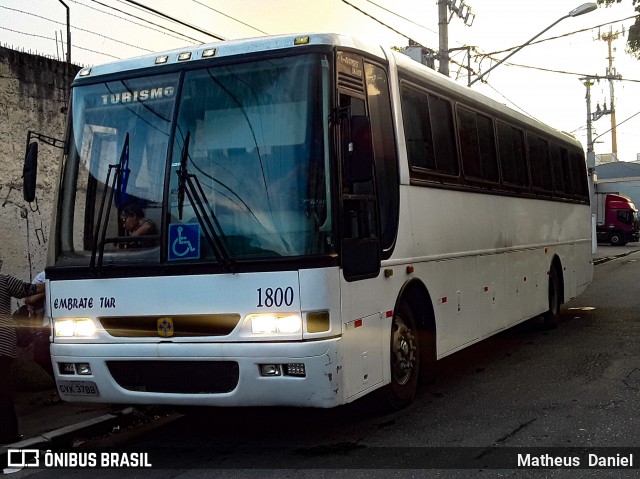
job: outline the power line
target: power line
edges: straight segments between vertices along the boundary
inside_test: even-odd
[[[488,83],[486,83],[487,85],[499,95],[507,101],[523,112],[530,117],[538,121],[542,122],[534,116],[529,113],[521,107],[507,97],[494,87]]]
[[[54,41],[57,39],[45,36],[21,31],[0,26],[0,29],[27,36],[49,40]],[[73,48],[99,54],[110,57],[116,59],[121,59],[121,58],[113,55],[98,51],[72,44]]]
[[[114,10],[128,16],[155,26],[160,28],[154,28],[134,21],[129,18],[123,17],[79,2],[75,0],[66,0],[92,10],[111,16],[144,28],[164,34],[183,41],[187,40],[192,42],[203,43],[202,41],[162,25],[157,24],[147,19],[143,18],[137,16],[119,9],[111,5],[105,4],[97,0],[88,0],[98,4],[106,8]]]
[[[423,25],[419,24],[414,21],[403,16],[380,5],[376,3],[371,0],[366,0],[366,1],[379,8],[400,18],[406,21],[426,30],[437,35],[439,33],[435,31],[428,28]]]
[[[582,73],[565,71],[533,66],[514,63],[509,62],[505,62],[504,65],[508,65],[522,68],[543,71],[553,73],[569,75],[574,76],[589,77],[593,78],[593,75]],[[631,79],[621,78],[620,79],[616,78],[616,81],[623,81],[635,83],[640,83],[640,80],[635,79]],[[607,80],[607,77],[597,77],[594,79],[603,80]]]
[[[631,19],[637,19],[640,15],[633,15],[625,18],[601,24],[591,27],[570,32],[552,37],[550,37],[532,42],[529,45],[537,44],[566,37],[580,33],[586,32],[598,28]],[[509,52],[520,48],[524,45],[519,45],[504,50],[487,53],[478,53],[476,56],[476,61],[479,65],[483,59],[489,59],[495,61],[500,61],[493,57],[492,55]],[[538,68],[525,66],[512,63],[504,63],[516,66],[520,66],[524,68],[529,68],[543,70],[547,70],[541,67]],[[571,74],[572,73],[558,71],[557,73]],[[546,71],[554,72],[554,70],[548,70]],[[477,60],[478,56],[482,59]],[[579,75],[586,76],[581,74],[575,74]],[[635,81],[634,79],[629,81]]]
[[[593,139],[593,143],[598,138],[599,138],[607,133],[611,132],[612,130],[616,129],[622,124],[630,120],[636,116],[640,115],[640,111],[639,111],[624,120],[620,122],[615,126],[611,128],[603,133],[597,136]]]
[[[41,35],[29,33],[12,29],[5,27],[0,26],[0,29],[20,34],[37,38],[40,38],[48,40],[56,40],[53,38]]]
[[[134,0],[124,0],[126,2],[139,7],[147,10],[159,16],[199,32],[214,38],[215,39],[223,41],[227,39],[219,36],[208,31],[195,26],[171,16],[163,13],[150,7],[143,5],[139,3]]]
[[[87,33],[131,47],[140,49],[149,52],[153,52],[151,50],[116,39],[93,31],[74,26],[70,26],[75,30],[80,31]],[[43,16],[17,9],[0,5],[0,9],[1,8],[42,19],[43,20],[60,25],[66,25],[66,23],[60,22]],[[51,38],[43,37],[49,39]]]
[[[575,34],[582,33],[598,28],[632,19],[638,19],[639,15],[634,15],[625,18],[605,23],[588,28],[577,30],[560,35],[555,36],[542,39],[531,42],[529,45],[537,44],[570,36]],[[492,52],[484,54],[480,54],[477,56],[491,56],[497,54],[509,52],[513,50],[521,47],[523,45],[518,45],[504,50]]]
[[[392,27],[383,22],[382,21],[346,0],[340,0],[344,3],[348,5],[364,15],[368,17],[387,28],[392,31],[398,34],[412,42],[420,45],[420,44],[407,35]]]
[[[270,34],[266,32],[257,28],[229,15],[224,13],[205,4],[197,0],[192,0],[193,2],[203,6],[217,13],[237,22],[250,28],[266,35]]]

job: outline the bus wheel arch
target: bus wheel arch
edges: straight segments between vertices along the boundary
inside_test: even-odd
[[[384,389],[385,401],[389,410],[397,410],[405,407],[414,399],[419,381],[431,381],[435,379],[436,348],[435,335],[435,323],[431,300],[428,291],[422,282],[414,279],[409,281],[402,287],[395,304],[390,334],[390,365],[391,381]]]
[[[544,326],[548,329],[554,329],[558,324],[560,310],[560,306],[564,301],[564,278],[561,260],[555,254],[548,271],[548,276],[549,280],[548,285],[548,302],[549,308],[543,315],[543,320]]]

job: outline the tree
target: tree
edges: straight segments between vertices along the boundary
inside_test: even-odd
[[[640,60],[640,15],[636,16],[635,23],[630,28],[628,34],[626,51]],[[602,5],[609,6],[615,3],[621,3],[623,0],[597,0],[597,4]],[[631,0],[633,6],[635,11],[640,14],[640,0]]]

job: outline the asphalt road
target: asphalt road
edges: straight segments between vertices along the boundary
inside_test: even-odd
[[[560,326],[553,331],[544,331],[538,321],[529,321],[441,361],[437,385],[422,388],[415,403],[403,411],[388,415],[377,414],[370,398],[332,410],[280,408],[196,409],[163,416],[142,427],[113,434],[83,446],[79,451],[105,451],[111,448],[150,453],[155,470],[92,470],[92,477],[229,477],[483,477],[639,477],[640,457],[640,442],[640,347],[640,252],[597,265],[593,282],[582,296],[563,306]],[[562,461],[581,460],[581,469],[557,467],[513,469],[518,453],[542,462],[548,452]],[[620,458],[633,454],[635,469],[586,467],[588,452]],[[87,469],[23,471],[14,477],[30,475],[50,477],[86,477]]]

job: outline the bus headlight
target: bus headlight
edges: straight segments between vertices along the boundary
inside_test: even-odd
[[[75,318],[71,319],[58,319],[54,320],[55,337],[89,337],[96,333],[97,329],[94,322],[89,318]]]
[[[251,330],[253,334],[275,334],[279,333],[286,334],[293,334],[301,332],[302,328],[302,321],[300,316],[292,314],[252,314],[247,317],[251,324]]]

